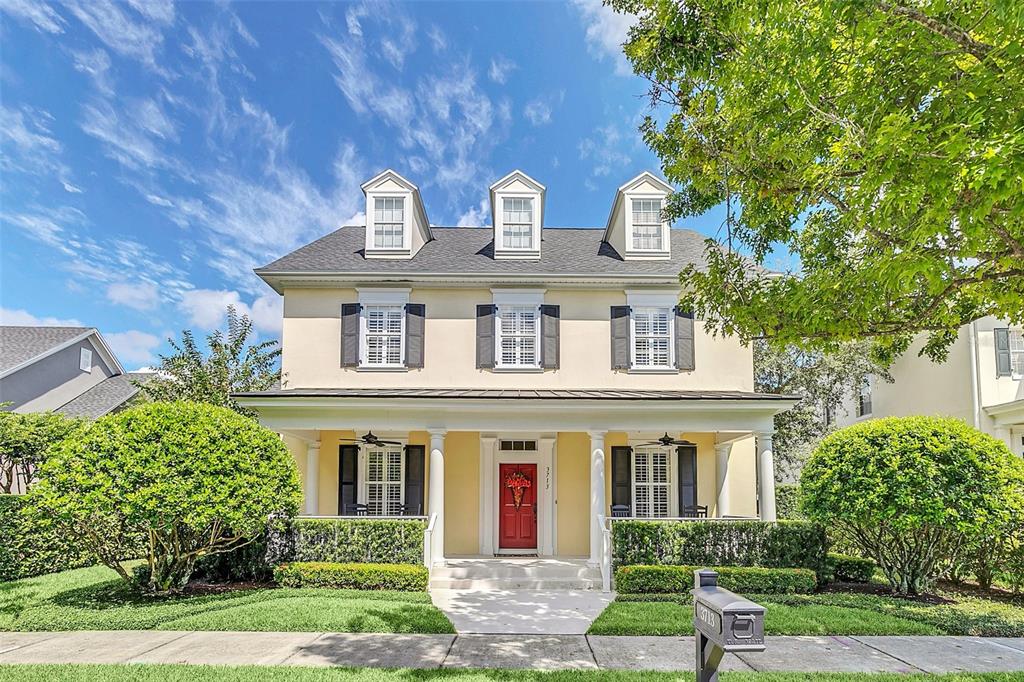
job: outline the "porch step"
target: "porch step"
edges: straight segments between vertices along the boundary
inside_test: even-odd
[[[447,559],[445,566],[436,566],[431,570],[430,588],[435,589],[498,590],[600,590],[602,586],[600,569],[588,565],[587,560],[520,558],[483,558],[479,559]]]

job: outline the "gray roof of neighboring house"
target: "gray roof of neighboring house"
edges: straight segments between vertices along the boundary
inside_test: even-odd
[[[379,388],[309,388],[305,389],[280,389],[264,391],[233,393],[236,398],[255,397],[277,398],[298,397],[379,398],[519,399],[532,400],[656,400],[660,401],[677,400],[794,400],[800,396],[724,390],[643,390],[609,389],[555,390],[535,389],[457,389]]]
[[[95,329],[86,327],[14,326],[0,326],[0,373],[43,355],[62,344]]]
[[[442,274],[492,274],[649,275],[675,278],[684,265],[705,265],[705,236],[688,229],[671,229],[671,260],[624,260],[603,238],[603,229],[544,227],[540,260],[494,259],[493,254],[493,230],[489,228],[432,227],[434,239],[426,243],[412,259],[366,259],[363,254],[365,243],[365,226],[345,226],[257,270],[256,274],[295,273]]]
[[[128,373],[107,378],[56,410],[70,417],[80,417],[95,419],[116,410],[137,394],[140,390],[132,381],[145,381],[155,376],[151,373]]]

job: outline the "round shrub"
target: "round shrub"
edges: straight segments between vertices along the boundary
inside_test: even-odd
[[[934,579],[938,563],[966,539],[1002,526],[1015,515],[1024,513],[1024,465],[1002,442],[955,419],[927,417],[895,417],[864,422],[842,429],[823,439],[803,469],[801,480],[802,510],[812,519],[836,528],[854,541],[861,553],[874,559],[896,592],[909,595],[928,588]]]
[[[243,546],[265,531],[271,513],[295,514],[301,499],[301,489],[293,458],[277,436],[251,419],[224,408],[198,403],[178,402],[148,404],[97,420],[78,437],[65,441],[41,467],[39,483],[30,491],[34,503],[96,554],[97,558],[131,583],[131,577],[123,564],[124,549],[139,532],[147,539],[147,591],[160,594],[179,591],[189,581],[197,559]]]

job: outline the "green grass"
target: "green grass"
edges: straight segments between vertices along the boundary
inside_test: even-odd
[[[667,673],[612,671],[563,671],[549,672],[514,670],[403,670],[276,667],[236,667],[169,665],[30,665],[0,666],[0,680],[23,682],[106,682],[110,680],[137,682],[247,682],[252,681],[287,682],[677,682],[694,680],[693,673]],[[720,674],[724,682],[1022,682],[1024,673],[960,674],[941,675],[778,673],[725,673]]]
[[[0,584],[0,631],[102,630],[125,629],[187,630],[300,631],[411,633],[453,633],[454,629],[446,616],[432,605],[427,593],[379,592],[324,589],[251,589],[215,594],[164,599],[144,598],[133,593],[106,567],[91,567]]]
[[[753,600],[767,607],[765,633],[779,635],[935,635],[1024,636],[1024,604],[999,601],[953,593],[942,595],[956,602],[947,604],[930,604],[870,594],[823,593],[804,595],[747,595]],[[644,597],[622,595],[597,618],[590,628],[589,634],[612,635],[692,635],[692,608],[688,595],[673,596],[657,601],[638,601]]]

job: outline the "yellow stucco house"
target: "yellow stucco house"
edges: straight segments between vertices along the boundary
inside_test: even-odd
[[[280,389],[237,396],[269,427],[281,433],[303,473],[306,515],[422,516],[429,520],[428,565],[440,568],[464,557],[533,556],[573,560],[586,567],[608,566],[608,517],[722,518],[776,518],[771,447],[773,416],[795,403],[790,397],[754,393],[751,349],[733,338],[715,338],[677,304],[682,266],[703,261],[704,238],[695,232],[671,228],[660,213],[670,186],[646,172],[618,188],[604,229],[565,229],[544,226],[545,186],[517,170],[489,186],[492,226],[473,228],[431,227],[417,187],[392,170],[366,181],[366,225],[346,226],[256,271],[284,300],[282,382]]]

